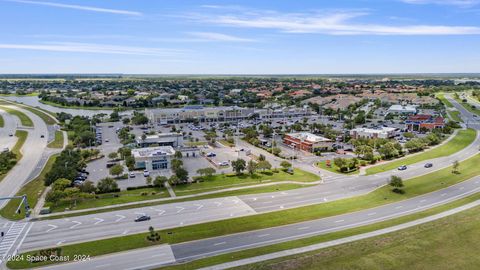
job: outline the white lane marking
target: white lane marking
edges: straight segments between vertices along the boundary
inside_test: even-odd
[[[234,205],[235,204],[238,204],[239,202],[239,200],[233,200]]]
[[[179,213],[181,212],[186,208],[182,207],[177,207],[175,208],[180,209],[176,212]]]
[[[134,212],[134,214],[139,215],[145,215],[145,213],[141,212]]]
[[[198,207],[197,208],[196,210],[199,210],[204,206],[200,204],[195,204],[193,205]]]
[[[215,202],[213,203],[217,205],[217,207],[218,207],[222,205],[222,203],[220,202]]]
[[[47,233],[59,227],[54,225],[49,224],[48,226],[52,227],[51,228],[45,231],[47,232]]]
[[[180,226],[183,226],[184,224],[183,220],[182,222],[179,223]]]
[[[278,208],[283,209],[284,209],[284,206],[282,205]]]
[[[72,229],[82,224],[82,223],[77,221],[71,221],[76,224],[74,225],[73,225],[69,228]]]
[[[367,214],[367,216],[371,216],[376,214],[376,212],[372,212],[372,213]]]
[[[442,193],[441,196],[446,196],[447,194],[446,193]]]
[[[257,236],[260,238],[265,237],[271,235],[269,234],[264,234]]]
[[[151,256],[151,258],[160,257],[165,255],[165,253],[161,253]]]
[[[160,216],[164,214],[166,212],[163,210],[159,210],[158,212],[158,216]]]
[[[126,230],[121,234],[126,235],[129,231],[129,230]]]
[[[324,198],[323,201],[326,202],[327,200],[327,198]]]
[[[112,265],[110,264],[105,264],[101,265],[95,266],[95,268],[100,268]]]
[[[58,246],[64,243],[66,241],[63,240],[56,243],[57,247]]]
[[[399,209],[404,207],[400,205],[400,206],[395,207],[395,209]]]
[[[257,199],[258,198],[253,198],[253,201],[256,201]]]
[[[420,203],[426,202],[427,200],[426,199],[422,199],[421,201],[420,199]]]
[[[117,222],[118,222],[126,218],[125,216],[121,215],[114,215],[119,218],[114,221]]]
[[[464,188],[465,187],[460,187],[459,190],[463,190]]]
[[[220,243],[215,243],[214,246],[216,246],[226,244],[226,242],[218,242]]]
[[[311,228],[309,227],[300,227],[302,228],[298,228],[298,230],[305,230]]]
[[[101,223],[105,220],[104,219],[98,218],[93,218],[98,221],[93,224],[96,225]]]
[[[335,223],[339,223],[345,221],[343,220],[339,220],[335,221]]]

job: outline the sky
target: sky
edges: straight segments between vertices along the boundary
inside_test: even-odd
[[[385,73],[480,73],[480,0],[258,0],[231,1],[225,0],[0,0],[0,73],[9,74],[30,73],[109,73],[144,74],[362,74]]]

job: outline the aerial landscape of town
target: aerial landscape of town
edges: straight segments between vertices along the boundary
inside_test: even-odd
[[[480,166],[480,27],[478,23],[480,0],[462,0],[322,1],[257,1],[148,1],[0,0],[0,22],[7,27],[0,44],[0,269],[319,269],[480,269]]]

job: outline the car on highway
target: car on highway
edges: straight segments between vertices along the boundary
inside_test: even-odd
[[[205,155],[208,157],[214,157],[217,155],[215,153],[211,152],[210,152]]]
[[[229,166],[229,163],[226,161],[221,161],[223,162],[219,162],[218,165],[221,166]]]
[[[403,166],[399,166],[398,169],[398,170],[402,171],[407,169],[407,166],[405,165],[401,165]]]
[[[433,164],[431,163],[426,163],[424,166],[425,168],[429,168],[433,167]]]
[[[151,219],[151,217],[147,215],[140,215],[142,216],[138,216],[135,220],[135,222],[147,221]]]
[[[148,170],[144,170],[143,173],[144,177],[148,177],[150,174]]]
[[[43,138],[46,136],[42,135],[39,137]]]
[[[130,172],[129,175],[130,178],[135,178],[135,173],[134,172]]]
[[[10,132],[9,137],[13,137],[13,134],[11,133]]]

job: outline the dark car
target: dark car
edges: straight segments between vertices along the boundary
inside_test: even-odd
[[[41,135],[41,138],[44,138],[44,135]]]
[[[217,155],[214,153],[210,152],[209,154],[208,152],[206,156],[209,157],[214,157]]]
[[[403,166],[399,166],[398,169],[398,170],[402,171],[407,169],[407,166],[405,165],[401,165]]]
[[[425,168],[429,168],[433,167],[433,164],[431,163],[426,163],[424,166]]]
[[[138,216],[135,220],[135,222],[147,221],[151,219],[151,217],[147,215],[140,215],[142,216]]]

